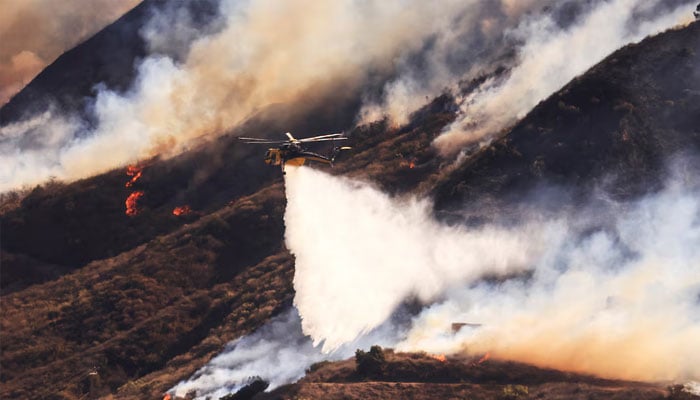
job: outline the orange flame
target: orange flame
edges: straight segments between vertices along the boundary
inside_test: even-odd
[[[486,353],[481,357],[477,363],[477,364],[481,364],[490,359],[490,353]]]
[[[132,177],[125,185],[125,187],[132,187],[135,182],[142,176],[142,172],[143,168],[137,165],[129,165],[126,171],[126,175]]]
[[[177,207],[173,209],[172,214],[178,216],[190,214],[192,210],[189,205],[185,205],[183,206]]]
[[[126,208],[126,212],[125,210],[126,215],[131,216],[135,216],[140,212],[137,207],[137,202],[139,198],[143,196],[144,192],[142,191],[135,191],[129,195],[125,202]]]
[[[440,354],[438,355],[433,355],[431,356],[432,358],[437,360],[443,363],[447,361],[446,356],[444,354]]]
[[[168,393],[167,392],[163,398],[163,400],[171,400],[171,395]]]
[[[410,169],[416,168],[415,167],[415,161],[413,160],[411,160],[408,166],[409,168]]]

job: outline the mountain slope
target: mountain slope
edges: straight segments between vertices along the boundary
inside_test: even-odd
[[[320,398],[329,399],[363,399],[367,398],[400,399],[406,398],[419,399],[450,398],[495,399],[543,398],[548,399],[664,399],[669,394],[663,386],[643,383],[607,380],[594,377],[538,368],[519,363],[476,357],[441,357],[424,354],[396,353],[390,350],[383,350],[385,360],[379,376],[367,376],[361,372],[356,358],[333,363],[322,363],[312,366],[311,371],[300,381],[257,397],[261,400],[268,399]]]
[[[641,194],[658,186],[667,175],[668,160],[680,153],[693,154],[700,148],[700,23],[696,22],[683,29],[672,30],[619,50],[537,106],[504,136],[472,156],[455,171],[441,181],[435,190],[436,209],[458,209],[471,200],[485,196],[507,202],[541,186],[564,186],[588,193],[595,185],[615,196],[623,198]]]
[[[49,395],[59,388],[69,397],[88,393],[83,382],[94,366],[98,368],[104,392],[119,390],[124,396],[158,395],[191,374],[227,342],[261,325],[284,304],[289,305],[293,294],[291,286],[293,262],[282,246],[284,198],[278,169],[265,167],[257,153],[246,161],[252,165],[231,163],[240,171],[263,172],[276,178],[260,179],[255,183],[263,187],[250,196],[236,197],[227,204],[219,205],[221,194],[241,190],[241,181],[228,187],[215,180],[205,180],[196,189],[208,194],[205,202],[198,204],[203,216],[193,215],[178,218],[169,213],[174,203],[153,206],[146,200],[141,214],[132,219],[123,213],[124,176],[122,169],[69,185],[44,188],[23,200],[20,207],[1,217],[13,233],[14,219],[18,218],[41,235],[41,224],[33,215],[53,215],[55,205],[73,201],[77,211],[100,195],[115,208],[109,215],[77,212],[69,214],[76,228],[62,231],[92,246],[90,240],[101,241],[100,237],[90,237],[90,232],[102,225],[112,242],[106,247],[93,246],[95,257],[120,248],[129,249],[114,257],[94,261],[59,278],[2,296],[2,332],[10,332],[0,345],[3,359],[3,393],[11,397],[24,398]],[[427,160],[435,156],[428,144],[453,117],[440,111],[449,98],[440,98],[431,106],[420,127],[399,132],[387,129],[383,124],[355,131],[356,156],[339,164],[336,172],[352,173],[379,180],[398,191],[410,190],[419,185],[425,175],[435,171],[437,164],[411,169],[407,160],[396,155],[395,149],[403,146]],[[179,169],[192,166],[189,160],[197,152],[171,160],[155,160],[146,169],[138,187],[148,192],[167,185]],[[57,250],[65,246],[60,238],[47,231],[44,241],[59,240]],[[241,144],[229,140],[228,151],[240,151]],[[56,232],[65,226],[62,215],[56,222]],[[55,382],[55,386],[40,385],[38,380]],[[15,267],[11,262],[3,270]]]
[[[0,126],[16,122],[55,106],[61,113],[80,115],[96,94],[95,86],[99,85],[120,92],[128,89],[136,76],[136,65],[148,52],[148,45],[142,37],[142,30],[154,14],[172,11],[169,2],[162,0],[145,0],[116,21],[88,39],[62,55],[47,67],[7,103],[0,110]],[[187,0],[178,2],[177,6],[189,13],[194,21],[204,28],[211,23],[216,12],[218,1],[214,0],[196,1]]]
[[[12,269],[14,292],[1,296],[2,364],[0,398],[80,398],[91,392],[101,395],[115,393],[126,398],[155,397],[193,373],[232,339],[254,330],[292,301],[293,260],[283,247],[284,194],[278,169],[267,169],[260,160],[261,150],[241,146],[230,135],[169,160],[154,159],[144,164],[144,176],[130,189],[123,187],[127,177],[123,168],[71,184],[50,184],[36,189],[15,208],[0,215],[3,230],[3,277]],[[539,105],[502,138],[477,153],[454,170],[451,160],[441,160],[429,143],[455,118],[450,96],[439,97],[415,115],[409,125],[396,130],[381,122],[351,131],[353,151],[330,172],[376,181],[388,193],[436,193],[436,210],[461,209],[485,194],[506,205],[515,196],[545,183],[589,186],[612,173],[616,183],[607,189],[622,197],[640,193],[663,176],[664,158],[680,150],[692,150],[698,147],[697,52],[700,26],[696,23],[684,29],[671,31],[619,51]],[[130,190],[144,190],[141,214],[131,218],[124,214],[124,201]],[[172,208],[187,203],[198,212],[181,218],[171,215]],[[275,118],[262,118],[246,128],[254,131]],[[294,121],[300,127],[323,123],[303,121],[299,115],[283,122]],[[22,270],[32,266],[39,276],[26,278]],[[56,267],[50,276],[41,276],[42,268]],[[667,71],[682,74],[675,80]],[[339,116],[331,113],[329,125]]]

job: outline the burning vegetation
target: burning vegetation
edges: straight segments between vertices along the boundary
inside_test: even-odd
[[[478,360],[477,364],[481,364],[485,362],[490,359],[490,353],[486,353]]]
[[[144,191],[134,191],[129,195],[125,201],[126,208],[125,213],[128,216],[133,216],[138,215],[140,211],[137,205],[138,199],[144,195]],[[129,165],[126,170],[126,175],[132,178],[124,184],[126,188],[131,188],[141,177],[143,173],[143,166],[135,165]]]
[[[131,178],[125,185],[126,188],[132,187],[137,180],[141,178],[143,171],[143,167],[136,165],[129,165],[126,171],[126,175],[131,177]]]
[[[175,207],[172,212],[173,215],[178,216],[183,216],[192,213],[192,209],[189,205],[185,205],[183,206]]]
[[[126,210],[125,212],[127,216],[134,216],[140,213],[137,203],[140,198],[144,195],[144,191],[135,191],[130,194],[127,198],[125,202]]]

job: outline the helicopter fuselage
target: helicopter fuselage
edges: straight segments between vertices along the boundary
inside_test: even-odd
[[[331,155],[324,155],[310,151],[304,148],[305,143],[348,140],[342,133],[322,135],[308,138],[298,139],[294,138],[288,131],[287,134],[288,140],[281,141],[257,138],[243,137],[237,138],[247,144],[279,144],[279,147],[273,148],[268,148],[264,158],[265,163],[272,166],[281,166],[283,172],[286,165],[300,166],[304,165],[306,161],[310,161],[332,165],[336,157],[341,151],[350,149],[350,147],[334,147]]]
[[[298,146],[283,146],[279,148],[269,148],[265,155],[264,162],[269,165],[274,166],[281,166],[285,165],[302,166],[307,160],[327,164],[331,164],[332,160],[328,157],[312,152],[304,150]]]

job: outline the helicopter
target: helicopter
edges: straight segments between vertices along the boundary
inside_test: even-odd
[[[278,144],[278,148],[269,148],[265,154],[264,162],[269,165],[274,166],[280,166],[283,173],[285,165],[300,166],[304,165],[306,161],[311,161],[325,164],[332,165],[338,154],[342,151],[351,149],[351,147],[344,146],[340,147],[334,147],[331,155],[327,156],[307,150],[304,146],[305,143],[312,143],[328,141],[347,140],[348,138],[342,133],[328,134],[300,139],[296,139],[291,133],[286,132],[287,140],[272,140],[257,138],[241,137],[237,138],[244,143],[249,144]]]

